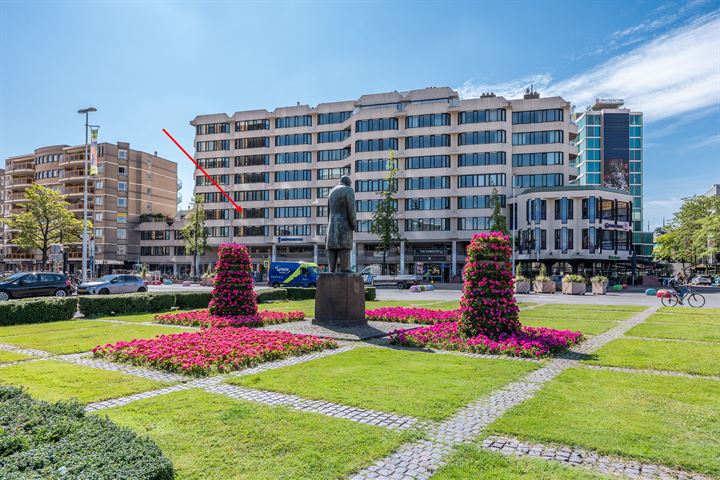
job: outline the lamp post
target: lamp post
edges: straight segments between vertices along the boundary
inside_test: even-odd
[[[85,115],[85,145],[84,168],[84,184],[83,207],[83,225],[82,248],[82,270],[81,277],[83,283],[87,281],[88,245],[88,233],[87,229],[88,215],[88,153],[89,144],[88,143],[89,113],[98,111],[95,107],[91,107],[78,110],[78,113]]]

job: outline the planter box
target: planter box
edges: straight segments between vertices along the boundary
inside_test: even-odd
[[[530,293],[531,289],[531,282],[529,281],[516,281],[514,287],[515,293],[522,294]]]
[[[586,284],[583,282],[562,282],[562,293],[570,295],[584,295],[586,291]]]
[[[592,291],[593,295],[605,295],[607,292],[608,283],[607,282],[597,283],[593,282],[592,285]]]
[[[533,281],[533,291],[536,293],[555,293],[556,289],[555,281],[549,280],[551,281]]]

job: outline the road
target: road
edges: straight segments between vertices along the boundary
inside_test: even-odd
[[[587,294],[583,296],[556,294],[521,294],[515,296],[519,302],[529,302],[543,304],[583,304],[653,306],[659,304],[660,300],[654,296],[647,296],[640,292],[622,291],[624,292],[608,292],[605,296]],[[433,301],[458,300],[462,292],[458,290],[440,290],[425,292],[411,292],[407,290],[399,290],[391,288],[377,288],[377,300],[412,300]],[[150,292],[189,291],[211,291],[213,287],[205,287],[197,285],[186,287],[176,285],[164,286],[149,286]],[[700,287],[696,289],[706,297],[706,307],[720,308],[720,289],[706,289]],[[267,286],[260,286],[255,289],[265,289]]]

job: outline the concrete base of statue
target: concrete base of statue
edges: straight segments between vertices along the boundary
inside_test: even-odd
[[[315,317],[312,324],[327,326],[345,327],[368,326],[365,317],[365,290],[362,276],[356,273],[320,273],[317,283],[315,306]]]

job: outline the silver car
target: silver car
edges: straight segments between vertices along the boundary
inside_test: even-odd
[[[88,282],[80,284],[77,291],[78,294],[118,294],[123,293],[146,292],[147,288],[143,280],[137,276],[129,275],[106,275],[93,282]]]

